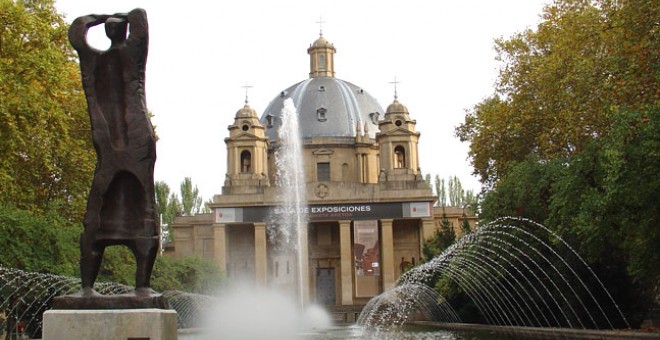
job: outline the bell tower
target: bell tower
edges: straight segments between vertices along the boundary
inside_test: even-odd
[[[395,93],[395,98],[392,104],[388,106],[386,113],[383,119],[379,121],[379,131],[376,135],[376,140],[380,147],[380,162],[381,172],[379,176],[379,182],[388,181],[411,181],[421,178],[418,154],[418,144],[420,133],[415,130],[416,121],[411,119],[407,107],[399,102]]]
[[[225,142],[227,147],[227,171],[223,191],[229,193],[253,192],[255,187],[260,187],[269,186],[268,173],[267,152],[269,141],[265,134],[265,126],[260,123],[255,110],[250,107],[246,98],[244,107],[237,111],[232,125],[228,126],[229,133],[229,137],[225,138]]]

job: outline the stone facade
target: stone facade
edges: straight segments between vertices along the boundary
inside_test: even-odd
[[[423,179],[418,154],[419,133],[408,109],[396,99],[384,112],[366,92],[351,84],[334,78],[334,46],[321,37],[307,49],[310,56],[310,78],[318,82],[304,81],[284,91],[274,100],[260,120],[247,103],[236,114],[225,142],[227,146],[227,171],[222,193],[214,196],[210,214],[178,217],[171,226],[174,230],[175,256],[199,255],[214,259],[231,279],[240,279],[262,285],[284,287],[291,284],[291,267],[297,261],[275,252],[268,234],[279,205],[275,157],[278,144],[274,132],[277,128],[276,108],[281,107],[280,97],[291,96],[297,104],[303,135],[303,160],[305,172],[305,189],[308,205],[304,212],[307,218],[306,266],[303,270],[304,301],[334,306],[357,306],[365,304],[370,298],[393,286],[403,271],[420,261],[422,244],[438,227],[444,213],[457,230],[465,217],[474,226],[476,219],[468,210],[432,207],[436,198]],[[336,128],[348,121],[354,127],[349,131]],[[342,95],[332,97],[335,84]]]

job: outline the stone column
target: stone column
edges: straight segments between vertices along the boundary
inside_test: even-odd
[[[357,166],[356,165],[357,173],[357,182],[362,183],[364,182],[363,177],[363,172],[362,155],[359,153],[356,154]]]
[[[426,240],[428,240],[433,237],[433,235],[435,231],[435,223],[433,217],[427,217],[429,218],[424,218],[420,220],[421,235],[420,240],[420,252],[421,250],[423,245]]]
[[[307,306],[309,303],[310,290],[309,257],[308,245],[309,241],[308,234],[308,224],[304,223],[300,227],[298,232],[300,233],[299,238],[298,246],[299,250],[298,259],[300,261],[301,279],[300,285],[302,302],[303,306]]]
[[[394,286],[395,282],[395,273],[396,273],[394,257],[393,232],[393,219],[380,219],[381,227],[381,255],[382,263],[381,272],[383,280],[383,290],[386,290]]]
[[[254,223],[255,261],[255,278],[257,285],[265,286],[267,282],[267,245],[266,224],[262,222],[257,222],[259,223]]]
[[[341,305],[353,305],[353,261],[351,237],[350,226],[351,220],[339,220],[340,232],[340,249],[341,283]]]
[[[214,255],[215,261],[220,269],[227,275],[226,260],[226,224],[213,224],[214,244]]]

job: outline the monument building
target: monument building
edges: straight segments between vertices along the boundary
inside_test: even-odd
[[[214,196],[210,214],[177,217],[172,226],[174,237],[174,256],[198,255],[214,259],[230,280],[239,279],[266,286],[294,286],[295,274],[292,268],[298,262],[302,264],[302,298],[304,302],[331,306],[338,321],[351,322],[370,298],[393,286],[401,273],[420,260],[423,241],[433,236],[443,212],[433,205],[436,199],[421,172],[417,146],[421,139],[413,116],[397,98],[383,110],[377,100],[361,87],[335,77],[334,46],[321,35],[307,50],[310,60],[309,78],[291,86],[278,93],[260,117],[247,103],[236,112],[225,139],[227,154],[226,174],[222,193]],[[304,259],[300,261],[277,252],[271,233],[278,226],[275,220],[282,202],[278,192],[276,162],[279,147],[278,130],[282,125],[282,109],[289,98],[298,112],[298,123],[302,141],[302,158],[307,205],[300,212],[306,216],[306,236],[301,247]],[[447,208],[446,215],[456,228],[465,216],[463,210]]]

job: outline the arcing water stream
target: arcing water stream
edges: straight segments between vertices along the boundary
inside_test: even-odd
[[[451,295],[457,288],[464,291],[490,325],[541,327],[559,327],[593,329],[629,328],[627,320],[602,283],[578,253],[556,234],[539,224],[529,220],[513,218],[503,218],[478,228],[474,233],[464,236],[438,256],[404,274],[399,280],[396,288],[372,299],[363,311],[358,323],[367,327],[384,328],[414,319],[416,311],[420,311],[426,316],[431,299],[444,309],[443,313],[434,313],[432,321],[455,322],[459,319],[445,298],[427,295],[428,285],[440,282],[441,290]]]

